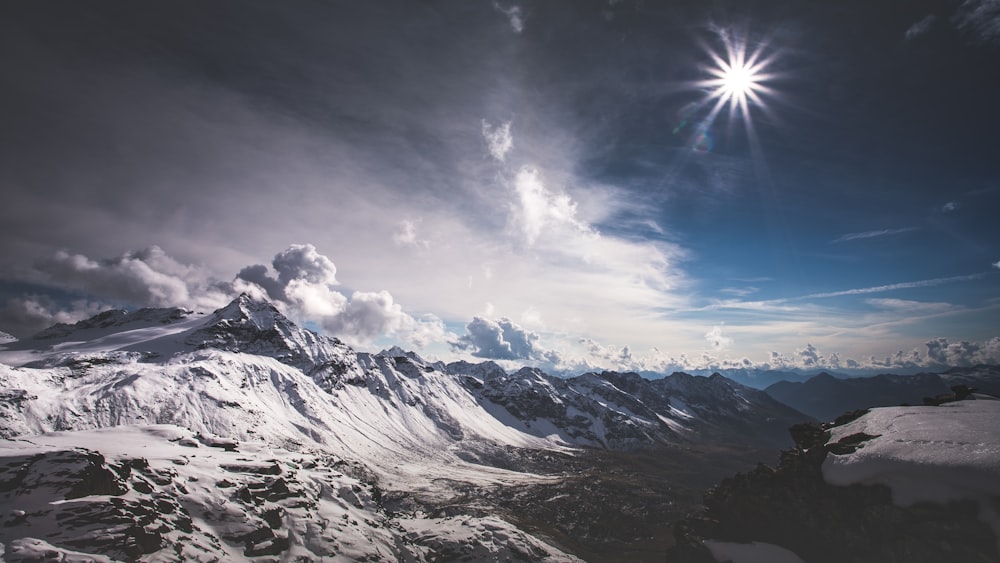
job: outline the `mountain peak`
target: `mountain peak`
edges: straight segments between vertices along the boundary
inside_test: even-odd
[[[217,322],[227,321],[250,322],[259,330],[269,330],[277,324],[287,324],[291,323],[272,303],[266,300],[255,298],[246,293],[242,293],[223,308],[217,309],[214,313]]]

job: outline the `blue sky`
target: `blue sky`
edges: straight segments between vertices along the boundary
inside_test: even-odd
[[[272,299],[292,317],[367,350],[398,343],[441,360],[490,358],[566,371],[606,368],[654,371],[720,367],[901,369],[1000,361],[999,153],[1000,7],[992,0],[850,3],[827,6],[790,2],[610,2],[240,2],[147,4],[54,2],[0,7],[0,60],[6,70],[0,97],[0,183],[6,203],[0,211],[0,329],[24,337],[54,322],[72,322],[109,306],[183,306],[211,311],[243,290]],[[745,112],[718,97],[720,63],[734,65],[726,45],[758,62]]]

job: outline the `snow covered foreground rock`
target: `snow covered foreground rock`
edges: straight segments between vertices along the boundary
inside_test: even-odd
[[[692,444],[727,436],[731,441],[773,445],[801,415],[763,394],[720,377],[704,378],[679,374],[653,382],[631,374],[601,373],[564,380],[527,368],[511,375],[489,363],[444,365],[395,349],[378,354],[357,353],[339,341],[299,328],[268,303],[242,296],[207,316],[180,309],[146,309],[130,313],[111,311],[74,325],[58,325],[29,340],[7,343],[0,354],[0,433],[5,439],[0,455],[4,558],[29,559],[47,551],[68,556],[78,553],[130,560],[268,558],[406,560],[469,557],[475,560],[573,560],[572,556],[510,524],[524,502],[571,503],[573,520],[559,523],[565,541],[605,544],[610,540],[593,529],[595,514],[626,514],[629,533],[614,541],[632,543],[652,516],[640,506],[606,506],[608,495],[568,473],[584,456],[578,446],[612,450],[671,445],[677,461]],[[608,480],[621,484],[621,461],[609,457],[618,476]],[[625,493],[651,499],[649,489]],[[579,489],[593,499],[572,500]],[[552,524],[533,523],[534,534]]]
[[[370,561],[423,561],[439,559],[575,561],[570,557],[495,517],[426,518],[420,515],[393,515],[382,507],[382,491],[363,467],[323,453],[292,452],[258,443],[236,445],[231,442],[207,439],[175,426],[157,425],[47,434],[0,443],[0,496],[4,510],[0,539],[4,561],[87,560],[227,561],[278,556],[285,560]]]
[[[897,561],[920,562],[954,561],[981,562],[1000,561],[1000,435],[996,434],[1000,417],[1000,400],[987,395],[972,395],[966,400],[948,402],[939,406],[887,407],[846,414],[831,425],[804,424],[792,428],[797,447],[784,453],[777,468],[764,466],[723,481],[705,496],[706,512],[689,517],[675,528],[677,544],[669,553],[668,561],[703,562],[806,561],[812,563],[849,561],[868,562]]]

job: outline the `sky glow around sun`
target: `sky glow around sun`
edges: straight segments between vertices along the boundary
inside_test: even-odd
[[[711,109],[704,121],[705,126],[710,126],[725,107],[729,107],[729,123],[739,120],[744,124],[752,142],[756,145],[750,108],[755,107],[767,112],[766,97],[774,97],[775,91],[766,84],[777,76],[768,68],[774,63],[775,54],[765,55],[766,43],[759,44],[751,51],[746,35],[740,35],[732,30],[719,32],[725,50],[721,54],[709,48],[706,49],[713,63],[704,69],[709,78],[698,81],[694,84],[707,92],[707,98],[701,103],[705,106],[711,105]]]

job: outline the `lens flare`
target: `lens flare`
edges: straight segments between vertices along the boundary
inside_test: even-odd
[[[766,54],[767,42],[762,42],[750,50],[747,37],[730,30],[718,30],[724,50],[720,53],[706,46],[707,53],[712,62],[701,69],[707,77],[697,81],[693,85],[707,94],[698,107],[711,107],[698,129],[704,131],[712,126],[722,110],[728,107],[729,127],[738,122],[742,123],[755,150],[759,148],[754,129],[751,110],[756,107],[766,114],[771,114],[765,100],[776,95],[769,83],[778,76],[772,69],[776,53]]]

